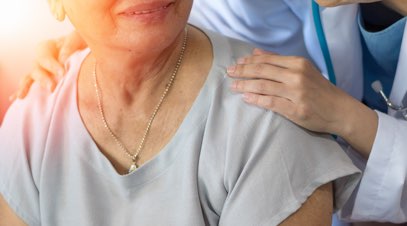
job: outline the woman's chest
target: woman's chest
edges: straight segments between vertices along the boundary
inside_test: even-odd
[[[42,172],[39,185],[41,218],[45,225],[119,225],[132,224],[136,222],[140,225],[207,225],[207,221],[211,225],[216,225],[227,196],[223,183],[223,175],[216,160],[211,159],[214,151],[211,145],[203,145],[204,129],[200,126],[196,126],[196,131],[191,133],[186,131],[185,139],[171,142],[160,154],[144,165],[136,172],[126,175],[119,175],[106,157],[99,153],[96,146],[89,137],[84,136],[78,131],[66,130],[66,138],[54,139],[48,146],[42,165]]]

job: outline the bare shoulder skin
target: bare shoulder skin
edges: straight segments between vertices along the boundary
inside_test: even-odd
[[[332,182],[327,184],[323,185],[317,189],[313,193],[302,206],[302,207],[293,214],[288,218],[281,223],[280,226],[296,226],[300,225],[305,226],[322,226],[331,225],[333,210],[333,195]]]

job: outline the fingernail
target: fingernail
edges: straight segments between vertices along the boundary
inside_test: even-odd
[[[246,61],[246,59],[244,58],[239,58],[238,60],[237,58],[237,63],[240,64],[244,64]]]
[[[252,100],[251,95],[250,95],[246,93],[245,93],[241,96],[243,96],[243,100],[246,102],[251,102]]]
[[[229,66],[227,69],[227,73],[230,75],[236,75],[234,74],[236,70],[236,66]]]

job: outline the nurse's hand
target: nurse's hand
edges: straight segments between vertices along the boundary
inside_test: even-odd
[[[228,68],[228,74],[232,77],[239,78],[233,82],[231,89],[234,91],[243,93],[243,100],[248,103],[271,110],[280,114],[299,125],[313,131],[320,132],[332,132],[334,125],[340,121],[338,114],[341,104],[335,103],[341,100],[344,94],[321,75],[319,71],[307,60],[301,57],[285,56],[269,53],[256,49],[250,57],[239,59],[237,65]],[[249,80],[241,80],[240,78],[245,78]]]
[[[43,87],[51,91],[52,92],[55,88],[58,81],[64,74],[64,65],[68,57],[77,50],[85,48],[86,44],[76,31],[64,37],[54,40],[49,40],[42,42],[37,46],[36,57],[36,61],[32,71],[23,78],[16,93],[9,98],[11,100],[18,98],[22,99],[27,95],[34,81],[39,83]]]
[[[298,125],[313,131],[334,134],[341,136],[357,149],[363,152],[370,150],[373,143],[377,127],[377,117],[376,113],[368,108],[345,92],[333,85],[326,79],[321,74],[309,61],[301,57],[283,56],[255,49],[253,55],[245,58],[239,59],[237,64],[228,68],[228,73],[231,77],[236,78],[231,87],[232,91],[243,93],[243,100],[248,103],[277,112]],[[358,131],[359,127],[365,129],[364,132]]]

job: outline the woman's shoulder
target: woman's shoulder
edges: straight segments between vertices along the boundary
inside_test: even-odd
[[[213,150],[208,150],[219,156],[220,165],[225,167],[220,171],[224,173],[225,188],[233,195],[234,191],[240,191],[250,183],[260,183],[267,189],[261,190],[251,187],[252,191],[277,194],[267,197],[270,202],[281,202],[281,206],[275,210],[273,206],[263,206],[276,215],[269,222],[278,222],[297,210],[318,187],[331,181],[335,181],[336,197],[336,204],[339,208],[350,195],[358,180],[359,172],[337,143],[328,135],[322,135],[308,131],[296,125],[277,113],[247,104],[243,100],[241,94],[233,92],[230,88],[232,80],[226,73],[226,68],[238,58],[251,53],[252,46],[240,41],[216,35],[210,39],[217,42],[213,47],[220,46],[224,48],[217,52],[222,55],[215,58],[217,66],[216,74],[208,76],[216,78],[210,85],[210,94],[205,98],[209,103],[205,132],[211,138],[207,142]],[[280,185],[275,187],[275,181],[279,181]],[[258,200],[258,204],[264,204],[263,200]],[[251,194],[247,194],[247,199],[252,198]],[[227,56],[230,50],[233,53]],[[242,212],[249,211],[245,208]],[[238,197],[235,201],[240,202]],[[232,48],[237,45],[237,49]]]
[[[55,103],[64,93],[69,92],[76,91],[76,79],[82,63],[82,62],[90,50],[86,49],[75,53],[66,61],[65,68],[66,72],[63,77],[59,79],[58,83],[53,92],[51,92],[37,83],[33,84],[27,97],[23,99],[18,99],[9,107],[7,115],[12,118],[15,115],[22,115],[16,112],[23,113],[30,113],[27,115],[31,115],[36,118],[40,118],[46,116],[47,110],[51,110],[55,104]]]
[[[69,60],[66,69],[66,73],[52,93],[37,84],[34,84],[26,98],[22,100],[17,100],[13,102],[6,113],[3,123],[0,128],[0,143],[1,149],[9,149],[28,148],[32,142],[40,145],[37,138],[41,138],[44,141],[53,118],[56,113],[57,109],[68,111],[69,102],[75,101],[76,91],[76,76],[86,51],[75,53]]]
[[[220,55],[219,60],[235,60],[240,57],[249,55],[255,47],[254,45],[244,41],[234,38],[226,36],[217,32],[206,29],[201,29],[208,37],[212,44],[214,53],[216,60],[216,55]]]
[[[253,111],[259,114],[269,114],[271,111],[264,111],[263,109],[252,107],[247,107],[248,105],[243,102],[240,94],[231,91],[230,86],[233,81],[233,79],[227,75],[227,68],[232,65],[236,64],[237,60],[242,57],[250,55],[255,47],[253,45],[243,41],[225,36],[216,32],[205,29],[200,29],[208,38],[211,43],[213,56],[212,65],[203,88],[208,88],[211,90],[209,93],[211,101],[215,104],[221,102],[220,104],[227,106],[227,108],[243,111]]]
[[[39,184],[43,159],[46,154],[47,148],[55,152],[55,148],[49,148],[50,142],[49,137],[53,135],[52,128],[57,128],[58,133],[56,136],[65,134],[66,124],[73,121],[67,121],[66,115],[71,113],[75,103],[76,80],[75,71],[79,70],[83,57],[86,52],[81,52],[74,55],[69,61],[68,69],[65,76],[52,93],[36,84],[33,85],[28,96],[22,100],[17,100],[11,105],[6,114],[0,129],[0,192],[9,196],[11,201],[17,203],[29,203],[35,205],[38,190],[36,186]],[[24,196],[19,196],[15,194],[29,194],[31,199],[24,199]],[[27,222],[34,222],[33,219]],[[23,214],[28,214],[28,212],[24,212]]]
[[[341,207],[351,194],[357,183],[360,174],[358,170],[331,137],[311,132],[299,127],[283,117],[275,113],[250,106],[245,106],[242,102],[241,106],[226,105],[219,105],[223,114],[209,113],[209,123],[205,126],[206,130],[215,133],[208,136],[214,149],[208,151],[219,153],[219,159],[210,161],[217,161],[223,168],[218,171],[222,172],[224,185],[229,197],[222,214],[225,222],[235,222],[233,217],[227,216],[240,216],[240,220],[244,220],[248,223],[262,221],[258,224],[277,224],[297,210],[317,188],[332,181],[334,182],[336,203],[336,208]],[[245,203],[250,209],[240,203]],[[250,217],[259,216],[255,219]]]

